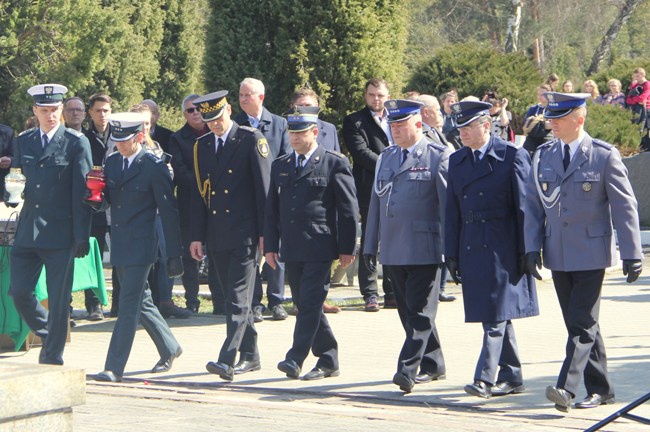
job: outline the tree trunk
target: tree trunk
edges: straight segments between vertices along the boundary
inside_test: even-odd
[[[629,19],[637,6],[645,0],[626,0],[618,15],[612,24],[596,50],[592,59],[591,65],[587,71],[587,77],[597,73],[602,62],[609,54],[611,50],[611,46],[616,38],[621,28]]]
[[[508,26],[506,38],[505,49],[507,53],[517,51],[518,38],[521,21],[521,15],[523,3],[523,0],[512,0],[512,11],[511,15],[508,19]]]

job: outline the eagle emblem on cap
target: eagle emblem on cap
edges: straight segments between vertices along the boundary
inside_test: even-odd
[[[458,104],[454,104],[456,105],[452,105],[452,110],[457,114],[459,114],[462,110],[461,106]]]
[[[298,106],[293,106],[294,110],[292,114],[295,116],[299,116],[300,115],[300,111]]]
[[[121,123],[118,121],[114,121],[112,122],[114,127],[121,127]]]
[[[547,97],[548,101],[551,102],[555,102],[554,99],[554,95],[552,94],[548,94]]]
[[[54,90],[53,86],[45,86],[44,88],[44,92],[46,95],[50,95],[53,94],[53,90]]]
[[[388,100],[386,103],[388,109],[396,109],[397,107],[397,102],[394,100]]]

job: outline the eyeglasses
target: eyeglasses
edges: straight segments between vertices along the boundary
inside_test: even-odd
[[[190,113],[191,114],[195,112],[199,112],[199,109],[195,107],[190,107],[192,108],[187,108],[185,111],[186,113]]]
[[[69,112],[76,114],[84,113],[85,111],[84,109],[70,108],[69,109],[65,109],[64,111]]]

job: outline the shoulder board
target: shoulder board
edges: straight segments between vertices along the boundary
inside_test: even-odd
[[[254,133],[254,132],[258,131],[258,129],[248,126],[239,126],[240,131],[241,130],[244,130],[248,132]]]
[[[107,161],[110,158],[116,157],[116,155],[120,155],[121,154],[117,151],[115,151],[113,152],[107,156]]]
[[[74,129],[68,128],[66,128],[65,131],[66,132],[76,137],[80,137],[85,135],[84,134]]]
[[[36,130],[38,128],[30,128],[32,129],[28,129],[20,133],[18,136],[22,136],[27,134]]]
[[[143,159],[146,158],[148,158],[156,163],[163,163],[161,159],[157,156],[154,154],[150,152],[145,152],[144,156],[143,154]]]
[[[439,151],[443,151],[447,150],[447,146],[442,145],[436,142],[427,142],[427,145],[431,148],[435,149]]]
[[[557,139],[553,139],[555,140],[549,141],[538,146],[537,149],[538,150],[552,147],[555,144],[556,140]]]
[[[346,158],[344,157],[346,156],[341,153],[327,149],[325,151],[326,153],[334,155],[338,157],[339,158]]]
[[[385,153],[387,154],[391,152],[395,152],[398,147],[399,146],[393,145],[385,148],[382,152],[382,154]]]
[[[592,140],[593,144],[597,145],[600,147],[602,147],[608,150],[610,150],[615,147],[614,146],[604,141],[597,139],[592,138]]]
[[[196,139],[197,141],[202,139],[206,137],[211,134],[212,134],[211,130],[210,132],[208,132],[205,134],[201,136]]]
[[[292,153],[288,153],[290,154],[284,154],[278,157],[276,160],[283,160],[287,159],[291,157]]]

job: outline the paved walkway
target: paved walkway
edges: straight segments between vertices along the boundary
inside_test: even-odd
[[[260,371],[236,377],[234,383],[226,383],[205,371],[206,361],[215,360],[225,334],[225,318],[203,314],[186,320],[168,320],[185,351],[168,374],[154,375],[148,372],[159,358],[145,330],[138,330],[123,384],[105,384],[87,380],[88,404],[75,409],[75,431],[178,430],[219,430],[227,426],[236,430],[260,430],[272,428],[279,430],[391,430],[410,425],[416,430],[583,430],[650,391],[650,328],[648,321],[650,298],[650,276],[642,276],[635,285],[626,284],[620,270],[607,273],[601,305],[601,324],[608,352],[610,372],[616,389],[616,404],[589,410],[573,410],[566,416],[555,410],[544,396],[545,386],[554,384],[563,357],[566,336],[552,284],[547,280],[538,285],[541,316],[514,321],[528,390],[520,395],[484,400],[466,395],[462,387],[471,381],[481,345],[481,325],[464,323],[462,296],[459,288],[451,284],[449,290],[460,299],[440,306],[437,321],[447,365],[447,380],[416,386],[413,393],[405,396],[391,381],[404,335],[395,309],[366,314],[359,306],[344,308],[342,313],[327,316],[339,341],[341,376],[311,383],[287,378],[275,368],[290,346],[295,319],[257,324],[262,364]],[[65,352],[66,366],[85,369],[89,375],[102,370],[114,320],[108,319],[97,324],[78,319]],[[39,349],[26,352],[0,354],[0,361],[37,363]],[[639,423],[622,420],[605,430],[632,431],[649,429]],[[329,298],[341,299],[358,296],[357,288],[333,288]],[[633,412],[650,418],[650,403]],[[307,358],[305,372],[315,365],[314,358]]]

